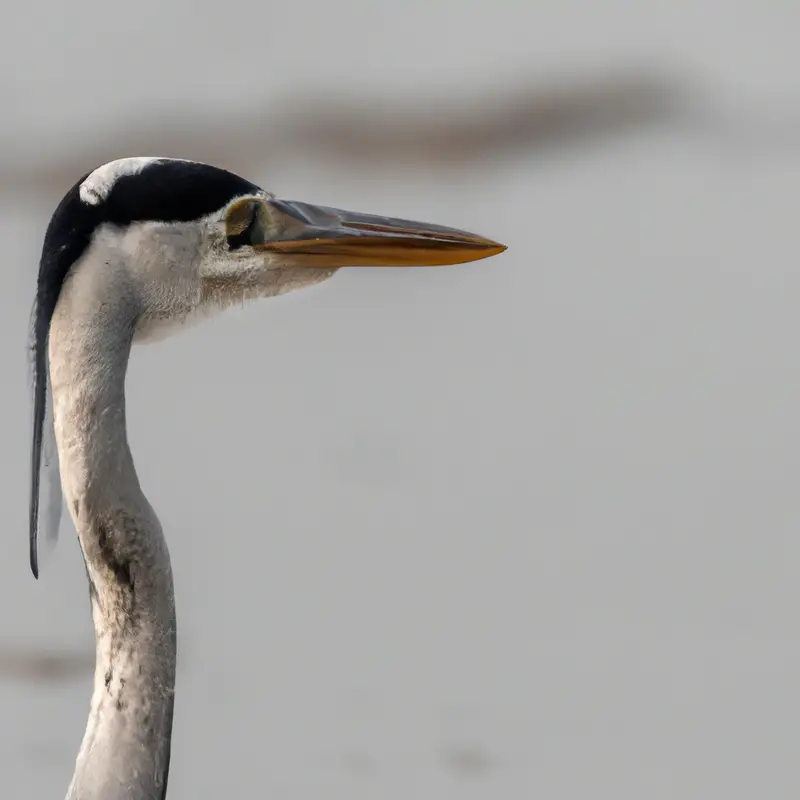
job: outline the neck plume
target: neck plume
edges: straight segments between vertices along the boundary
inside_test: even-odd
[[[77,530],[87,570],[96,639],[96,668],[89,717],[66,800],[163,800],[166,792],[170,755],[176,656],[176,623],[171,566],[167,547],[159,521],[140,488],[126,436],[124,382],[135,322],[135,303],[125,291],[124,274],[105,263],[102,277],[85,263],[65,286],[51,324],[49,346],[54,421],[65,501]]]

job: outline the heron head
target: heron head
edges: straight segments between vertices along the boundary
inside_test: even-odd
[[[282,200],[264,191],[232,199],[210,228],[210,251],[201,263],[200,276],[203,301],[221,305],[254,296],[270,296],[317,283],[329,277],[341,267],[382,266],[401,267],[458,264],[488,257],[506,250],[503,245],[475,234],[449,227],[345,210],[303,202]]]
[[[171,331],[178,322],[252,298],[272,296],[319,283],[344,266],[401,267],[455,264],[486,258],[506,250],[503,245],[479,235],[445,226],[343,210],[304,202],[282,200],[249,181],[216,167],[177,159],[131,158],[108,163],[86,176],[77,186],[73,215],[91,223],[85,262],[79,270],[99,262],[123,265],[132,290],[139,300],[138,339],[149,338],[154,330]]]

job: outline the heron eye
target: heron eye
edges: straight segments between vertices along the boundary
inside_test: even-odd
[[[225,221],[228,246],[230,250],[235,250],[247,245],[251,245],[259,238],[257,234],[259,223],[259,203],[251,198],[235,203],[229,210]]]

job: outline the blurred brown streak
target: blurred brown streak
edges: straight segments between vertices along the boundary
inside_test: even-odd
[[[632,125],[659,120],[677,109],[675,88],[662,81],[639,77],[568,86],[553,86],[546,90],[524,87],[471,101],[469,110],[448,109],[426,117],[419,113],[412,115],[371,114],[366,108],[318,107],[303,113],[283,126],[287,140],[333,158],[365,163],[393,161],[415,162],[428,166],[451,163],[466,164],[509,150],[533,150],[560,143],[578,136],[590,136],[625,129]]]
[[[94,668],[95,658],[94,653],[91,649],[84,652],[54,652],[50,653],[15,651],[0,652],[0,679],[11,679],[39,683],[51,683],[91,675]]]
[[[83,650],[39,650],[7,647],[0,652],[0,681],[9,680],[37,683],[61,683],[68,680],[73,680],[92,675],[95,668],[95,655],[94,648],[90,646]],[[186,646],[184,649],[179,669],[187,663]]]
[[[274,159],[315,156],[349,168],[419,166],[428,170],[462,168],[510,150],[531,151],[576,138],[606,133],[674,116],[678,95],[672,83],[644,74],[532,88],[530,84],[469,99],[469,106],[462,110],[437,103],[435,111],[403,111],[370,103],[346,105],[345,101],[293,100],[286,107],[237,116],[208,113],[155,114],[151,123],[137,124],[126,122],[89,144],[37,162],[21,163],[17,160],[0,162],[0,190],[60,196],[77,178],[106,161],[129,155],[163,155],[209,162],[246,174]]]

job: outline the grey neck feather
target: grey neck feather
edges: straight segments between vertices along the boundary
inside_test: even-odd
[[[67,797],[72,800],[164,800],[169,767],[176,657],[176,622],[170,558],[160,523],[141,490],[127,440],[125,417],[124,380],[138,312],[136,297],[124,268],[100,261],[95,269],[88,258],[66,283],[51,325],[49,347],[55,428],[65,500],[77,530],[86,565],[96,637],[96,669],[89,718]]]

